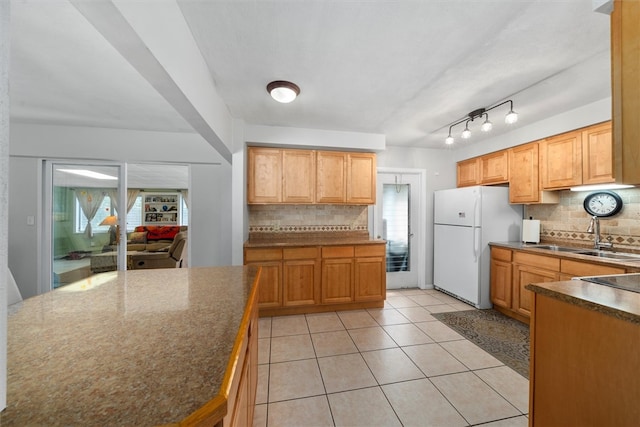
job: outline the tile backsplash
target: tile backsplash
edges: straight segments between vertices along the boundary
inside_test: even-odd
[[[289,233],[302,232],[364,231],[368,230],[368,211],[367,206],[361,205],[249,205],[249,233],[287,232]]]
[[[590,222],[590,217],[583,207],[584,198],[594,191],[576,192],[567,190],[560,193],[560,203],[550,205],[525,205],[525,218],[532,217],[541,221],[541,241],[586,245],[593,243],[593,235],[586,232]],[[622,250],[626,249],[635,250],[640,250],[640,188],[631,188],[633,189],[614,190],[623,199],[623,208],[620,213],[610,218],[602,218],[600,221],[602,238],[605,242],[610,236],[615,249]]]

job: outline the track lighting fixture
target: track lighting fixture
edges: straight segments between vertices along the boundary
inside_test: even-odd
[[[469,128],[469,123],[474,121],[475,119],[485,117],[484,123],[480,126],[483,132],[490,132],[493,126],[492,122],[489,120],[488,111],[492,110],[498,107],[509,103],[509,110],[505,117],[505,124],[512,124],[516,123],[518,119],[518,115],[513,108],[513,100],[507,100],[490,107],[480,108],[468,113],[467,117],[456,122],[450,125],[448,135],[444,142],[448,145],[454,144],[455,140],[452,135],[452,128],[458,124],[465,123],[465,128],[460,135],[464,139],[469,139],[471,136],[471,131]]]

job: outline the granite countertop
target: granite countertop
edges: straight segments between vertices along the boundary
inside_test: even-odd
[[[633,292],[594,283],[578,280],[570,280],[572,281],[550,282],[529,284],[524,287],[531,291],[575,305],[581,306],[591,310],[596,311],[630,322],[640,325],[640,293]]]
[[[255,267],[208,267],[200,268],[107,272],[23,301],[9,307],[7,354],[7,407],[0,415],[1,426],[47,425],[146,426],[179,422],[211,400],[219,393],[235,340],[257,272]]]
[[[537,245],[554,245],[554,243],[546,243],[542,242],[538,244],[533,244],[518,242],[489,242],[490,246],[500,247],[548,256],[552,256],[560,258],[572,259],[580,261],[585,261],[593,263],[631,268],[640,268],[640,258],[632,260],[619,260],[608,258],[603,258],[591,255],[586,255],[563,251],[557,251],[534,247]],[[593,247],[577,247],[576,245],[575,249],[593,250]],[[560,244],[559,246],[571,247],[568,245],[564,245]],[[615,252],[615,248],[613,251],[607,251],[610,252]]]
[[[335,232],[325,233],[319,232],[317,233],[256,233],[250,236],[248,240],[244,243],[244,248],[277,247],[287,247],[341,245],[385,244],[387,242],[382,239],[374,239],[369,236],[368,232]]]

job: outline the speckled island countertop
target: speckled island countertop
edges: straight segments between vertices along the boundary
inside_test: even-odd
[[[580,280],[571,280],[569,281],[552,282],[528,284],[524,287],[531,291],[575,305],[579,306],[640,325],[640,293],[620,289]]]
[[[252,267],[208,267],[203,268],[143,270],[104,273],[29,299],[9,307],[7,363],[7,407],[0,415],[0,426],[148,426],[179,422],[211,400],[219,393],[232,350],[258,270]]]

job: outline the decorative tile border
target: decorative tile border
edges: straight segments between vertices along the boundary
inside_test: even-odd
[[[320,232],[329,232],[352,231],[368,231],[368,227],[365,225],[358,225],[354,226],[348,225],[306,225],[302,226],[292,225],[282,225],[278,226],[272,225],[267,225],[263,226],[249,226],[249,232],[252,233],[258,232],[267,233],[279,233],[286,232],[297,233]]]

